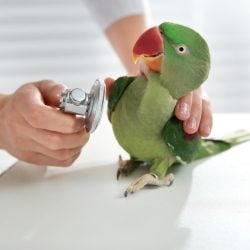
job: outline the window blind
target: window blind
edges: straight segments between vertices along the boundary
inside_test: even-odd
[[[12,93],[14,84],[43,79],[52,79],[66,84],[70,87],[84,87],[88,89],[97,77],[118,76],[125,73],[118,59],[106,40],[102,32],[89,15],[86,8],[81,0],[0,0],[0,92]],[[149,0],[154,22],[158,24],[164,21],[170,21],[185,24],[198,30],[207,40],[211,50],[212,66],[209,78],[204,85],[212,100],[213,108],[215,112],[249,112],[250,108],[250,51],[249,47],[250,41],[250,2],[243,0],[234,1],[196,0],[185,1],[179,0],[161,0],[155,1]]]

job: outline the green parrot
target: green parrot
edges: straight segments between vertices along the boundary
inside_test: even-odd
[[[191,135],[184,132],[182,122],[175,117],[173,112],[178,99],[199,87],[207,79],[210,68],[210,55],[207,43],[195,30],[182,25],[166,22],[157,27],[151,28],[143,33],[134,45],[133,52],[134,59],[142,61],[149,67],[149,73],[145,76],[124,76],[117,79],[112,86],[108,101],[108,116],[113,128],[115,136],[120,145],[129,153],[131,159],[124,162],[120,156],[117,177],[121,174],[128,174],[141,165],[148,166],[149,172],[136,180],[127,188],[124,194],[126,196],[139,190],[146,185],[169,186],[173,183],[174,175],[169,172],[169,168],[176,163],[186,163],[219,153],[230,148],[235,145],[250,139],[250,132],[240,131],[222,140],[203,139],[196,133]]]

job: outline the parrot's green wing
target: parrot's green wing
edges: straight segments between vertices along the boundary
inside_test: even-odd
[[[201,140],[200,136],[196,133],[191,135],[185,133],[183,129],[182,122],[175,117],[172,117],[166,124],[163,130],[163,137],[165,142],[172,150],[175,154],[181,158],[181,160],[186,162],[190,162],[196,158],[197,154],[198,151],[201,145]]]
[[[124,76],[123,77],[119,77],[114,83],[112,87],[108,102],[108,117],[111,122],[111,115],[114,111],[120,99],[127,88],[130,84],[132,82],[133,82],[136,77],[132,77]]]

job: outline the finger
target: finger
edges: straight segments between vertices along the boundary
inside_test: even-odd
[[[36,81],[35,85],[39,90],[42,95],[43,99],[45,104],[51,106],[59,107],[60,101],[60,97],[62,93],[63,92],[64,92],[67,87],[65,85],[56,83],[50,80],[45,80],[37,82]]]
[[[33,129],[29,131],[31,132],[28,136],[34,140],[35,142],[40,144],[48,149],[52,150],[71,149],[79,147],[82,147],[88,142],[89,138],[89,133],[88,133],[84,130],[71,134],[65,134],[38,129]]]
[[[52,150],[45,147],[40,144],[36,143],[35,144],[33,140],[32,146],[33,147],[29,149],[33,152],[39,153],[45,156],[52,158],[56,160],[65,161],[72,158],[72,157],[81,152],[82,146],[80,147],[72,148],[70,149],[66,149]]]
[[[106,98],[108,99],[111,92],[112,87],[114,82],[114,79],[113,79],[109,77],[110,78],[106,78],[105,80],[106,90]]]
[[[76,159],[77,159],[80,154],[81,153],[78,153],[70,158],[66,160],[57,160],[53,158],[47,156],[40,153],[34,152],[29,152],[25,151],[21,153],[20,157],[18,157],[20,160],[33,164],[47,166],[51,166],[66,167],[71,166]]]
[[[141,60],[139,62],[139,72],[140,70],[139,74],[142,75],[148,76],[148,75],[150,71],[149,67]]]
[[[32,127],[56,132],[68,134],[75,133],[84,129],[84,127],[85,121],[83,117],[77,117],[73,115],[63,113],[62,111],[56,110],[55,109],[44,106],[34,106],[32,107],[27,107],[26,112],[23,112],[23,116],[25,119]]]
[[[183,121],[188,119],[190,115],[191,109],[192,104],[193,92],[190,92],[190,93],[179,99],[176,105],[175,110],[175,114],[178,119]]]
[[[18,158],[24,160],[24,156],[25,158],[26,156],[25,161],[29,162],[28,160],[30,155],[32,154],[32,152],[43,154],[43,155],[53,159],[62,161],[66,161],[76,155],[76,154],[81,152],[82,146],[70,149],[66,149],[52,150],[38,143],[32,139],[31,139],[23,134],[21,136],[16,138],[15,141],[16,143],[14,149],[17,149],[12,152],[11,151],[13,151],[13,147],[10,151],[12,154]]]
[[[202,108],[202,100],[201,91],[202,90],[198,89],[194,91],[193,92],[192,103],[190,115],[188,119],[184,121],[183,126],[185,132],[189,134],[192,134],[198,131],[199,126],[201,118]]]
[[[13,135],[18,135],[15,141],[15,145],[19,148],[32,150],[32,145],[37,143],[51,150],[70,149],[78,147],[81,147],[85,145],[89,139],[89,133],[84,129],[78,132],[70,134],[65,134],[31,127],[29,125],[22,116],[15,116],[19,119],[14,122],[10,122],[9,127]],[[28,148],[27,146],[31,144]]]
[[[53,131],[64,133],[73,133],[82,130],[84,126],[84,119],[81,117],[77,117],[73,115],[66,114],[59,110],[44,104],[41,94],[37,88],[33,84],[29,84],[21,90],[18,96],[17,103],[18,103],[17,108],[26,121],[33,127]]]
[[[212,128],[213,121],[211,105],[208,99],[203,99],[202,104],[202,113],[201,120],[199,128],[199,133],[200,135],[205,137],[209,136],[210,133]]]

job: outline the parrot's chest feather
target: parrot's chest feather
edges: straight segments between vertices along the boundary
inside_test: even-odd
[[[112,116],[112,122],[114,131],[117,139],[123,148],[133,156],[142,159],[150,159],[160,157],[165,154],[168,149],[163,139],[162,130],[166,123],[172,115],[176,101],[176,100],[172,98],[167,90],[161,86],[159,78],[157,74],[151,74],[147,80],[143,77],[139,77],[132,82],[125,92],[117,106],[115,111]]]

